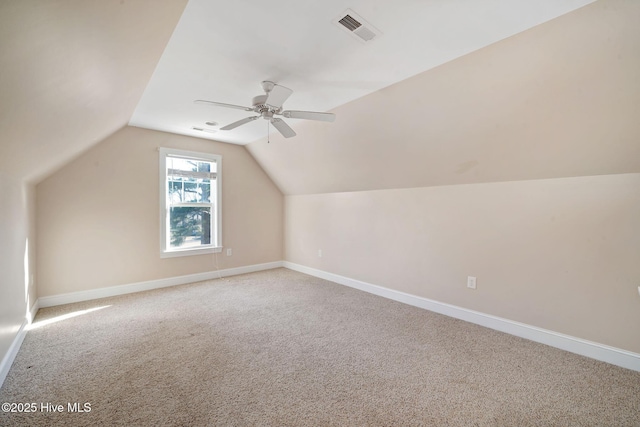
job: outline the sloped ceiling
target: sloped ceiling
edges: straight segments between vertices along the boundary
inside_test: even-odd
[[[190,0],[130,122],[134,126],[242,144],[251,143],[267,133],[267,121],[258,120],[229,131],[219,131],[220,127],[255,114],[244,111],[193,104],[193,100],[204,99],[251,107],[253,96],[263,94],[260,81],[271,80],[294,90],[293,94],[285,104],[285,109],[322,111],[336,107],[491,44],[592,2],[593,0],[414,0],[389,1],[385,0],[257,1]],[[352,10],[383,34],[368,43],[364,43],[332,23],[348,9]],[[295,130],[301,121],[292,119],[287,121]],[[192,129],[196,127],[216,132],[211,134]],[[213,120],[217,125],[207,126]]]
[[[54,1],[26,0],[1,0],[0,5],[0,171],[23,180],[36,181],[99,141],[127,124],[186,5],[187,0],[102,0],[98,1],[76,0]]]
[[[413,187],[640,172],[640,2],[629,0],[601,0],[590,5],[335,109],[337,120],[331,125],[309,122],[297,128],[298,136],[289,140],[273,134],[269,144],[263,139],[246,147],[287,195]]]
[[[336,123],[291,122],[300,136],[286,141],[273,132],[269,144],[262,138],[264,122],[226,139],[220,131],[211,138],[245,145],[285,193],[298,194],[437,185],[640,171],[639,98],[640,2],[633,0],[589,0],[385,1],[272,2],[192,0],[186,8],[186,0],[0,1],[0,172],[36,182],[131,121],[135,125],[181,133],[195,122],[237,120],[236,110],[194,108],[192,100],[201,97],[243,105],[260,92],[258,81],[271,78],[295,90],[286,107],[298,109],[333,109],[338,115]],[[348,6],[382,29],[383,37],[369,45],[359,44],[328,22]],[[299,18],[306,16],[323,20],[320,26]],[[326,59],[332,42],[335,47],[333,60]],[[162,121],[181,129],[158,126]],[[199,14],[198,6],[214,15]]]

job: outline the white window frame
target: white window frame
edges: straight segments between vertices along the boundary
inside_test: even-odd
[[[218,253],[222,251],[221,200],[222,198],[221,193],[222,185],[221,181],[222,171],[222,156],[214,154],[188,151],[169,148],[159,148],[160,218],[160,257],[163,258]],[[174,249],[170,248],[169,239],[170,234],[169,213],[167,177],[167,157],[180,157],[189,159],[216,162],[216,177],[215,181],[216,189],[216,196],[214,200],[214,207],[212,210],[212,219],[211,229],[215,231],[214,241],[209,245],[194,248]]]

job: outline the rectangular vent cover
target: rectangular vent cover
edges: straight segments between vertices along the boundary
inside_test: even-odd
[[[349,15],[348,14],[338,21],[338,22],[347,28],[348,30],[353,31],[362,25],[362,24],[355,19]]]
[[[350,34],[355,38],[361,42],[368,42],[373,40],[383,34],[351,9],[348,9],[332,22],[337,26]]]

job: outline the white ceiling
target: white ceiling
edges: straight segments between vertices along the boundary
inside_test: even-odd
[[[135,126],[245,145],[264,137],[267,131],[265,121],[256,121],[231,131],[218,131],[212,134],[195,131],[192,127],[216,129],[251,114],[242,111],[194,104],[193,100],[200,99],[250,106],[252,97],[263,93],[259,83],[264,80],[271,80],[293,89],[293,94],[285,104],[286,109],[327,111],[518,33],[593,2],[593,0],[403,0],[392,2],[384,0],[327,0],[320,2],[287,0],[270,2],[190,0],[128,124]],[[331,23],[349,7],[383,33],[379,38],[365,45]],[[301,131],[298,120],[286,119],[292,127]],[[205,125],[208,120],[220,123],[213,127]]]

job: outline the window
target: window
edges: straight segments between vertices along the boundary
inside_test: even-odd
[[[221,156],[212,154],[191,152],[164,148],[160,148],[160,194],[161,216],[161,257],[192,255],[221,251],[221,230],[220,211],[221,189]]]

